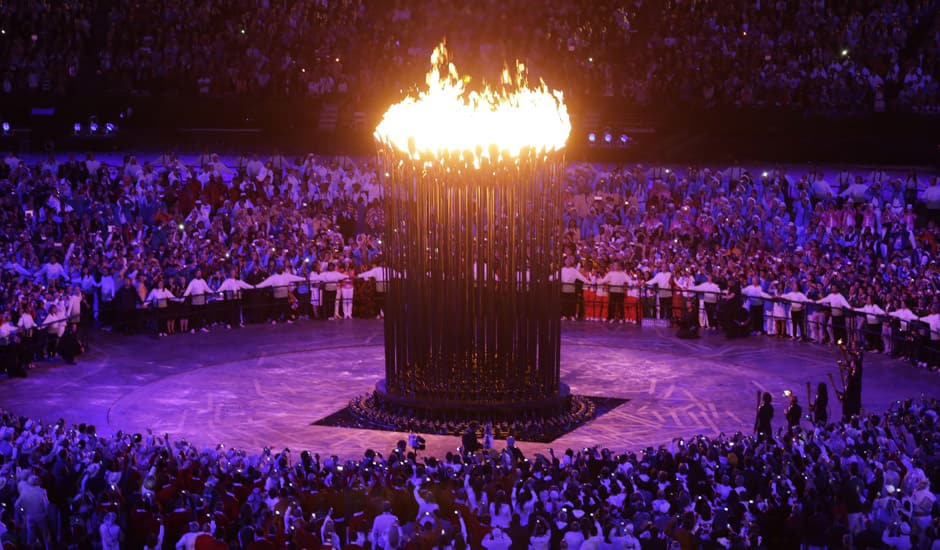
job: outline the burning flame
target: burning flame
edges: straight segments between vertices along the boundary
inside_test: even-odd
[[[561,90],[550,91],[542,80],[538,88],[528,88],[525,65],[517,61],[515,75],[507,68],[503,70],[500,87],[494,90],[484,83],[483,91],[468,91],[465,86],[470,77],[461,78],[453,63],[449,63],[445,44],[440,44],[431,55],[432,68],[426,75],[427,91],[420,92],[417,98],[410,96],[387,110],[374,135],[379,142],[408,154],[415,160],[433,158],[439,160],[454,153],[465,159],[467,154],[472,155],[475,166],[479,167],[483,158],[491,161],[517,159],[526,147],[540,155],[563,149],[572,128]]]

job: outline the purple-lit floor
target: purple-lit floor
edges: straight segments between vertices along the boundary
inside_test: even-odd
[[[305,449],[353,458],[369,447],[386,453],[403,434],[309,425],[341,408],[351,396],[369,391],[383,374],[382,321],[355,320],[330,322],[301,321],[291,325],[267,325],[164,338],[95,333],[91,352],[72,367],[56,360],[31,371],[28,379],[0,379],[0,407],[30,417],[94,423],[102,435],[124,430],[141,433],[148,428],[206,446],[222,443],[258,452],[262,447]],[[575,393],[630,399],[624,405],[550,444],[521,443],[526,452],[600,445],[617,450],[636,450],[670,441],[674,437],[751,430],[757,389],[772,391],[777,409],[774,426],[783,424],[784,389],[792,389],[805,406],[805,382],[827,381],[827,372],[837,376],[835,348],[759,337],[730,341],[713,332],[696,341],[678,340],[664,327],[609,326],[590,323],[563,323],[562,376]],[[940,376],[879,355],[867,354],[863,400],[866,411],[882,411],[894,400],[922,395],[940,396]],[[428,436],[428,451],[441,454],[458,445],[457,437]],[[832,395],[832,415],[841,414]]]

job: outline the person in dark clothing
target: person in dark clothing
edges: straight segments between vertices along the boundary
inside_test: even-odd
[[[138,293],[132,284],[132,279],[129,277],[125,277],[123,286],[117,290],[111,303],[117,312],[117,317],[113,323],[115,330],[119,330],[129,334],[133,332],[136,315],[136,310],[137,306],[140,302],[140,298]]]
[[[847,361],[840,363],[844,385],[844,390],[841,398],[842,402],[843,416],[844,420],[849,420],[854,416],[861,414],[861,400],[863,363],[863,356],[861,350],[856,350],[847,355]]]
[[[802,417],[802,407],[799,405],[797,396],[791,392],[789,395],[789,403],[785,412],[785,416],[789,433],[793,435],[795,428],[799,428],[799,424]]]
[[[758,407],[756,420],[754,429],[760,439],[765,440],[772,440],[772,428],[771,424],[774,414],[774,410],[771,403],[772,397],[769,392],[764,392],[762,398],[762,402]]]
[[[685,305],[685,309],[678,321],[678,325],[679,329],[677,333],[677,337],[683,339],[694,339],[699,337],[698,329],[699,331],[698,316],[691,301],[686,301]]]
[[[810,405],[810,407],[813,413],[813,421],[818,427],[826,424],[828,420],[828,393],[827,386],[824,382],[820,382],[818,386],[815,398]]]
[[[470,426],[464,433],[461,440],[464,453],[474,453],[479,450],[481,446],[477,438],[476,432],[473,426]]]
[[[61,338],[58,345],[58,353],[65,361],[69,365],[75,364],[75,357],[82,353],[82,349],[78,337],[78,326],[73,323],[69,323],[66,328],[65,332]]]

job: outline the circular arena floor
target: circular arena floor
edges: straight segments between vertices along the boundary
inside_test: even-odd
[[[90,352],[71,367],[58,361],[42,364],[25,379],[0,379],[0,406],[12,412],[51,421],[63,416],[69,422],[93,423],[100,433],[155,431],[210,447],[221,443],[255,452],[263,447],[301,449],[353,458],[369,447],[385,452],[404,436],[400,433],[313,425],[316,421],[340,410],[352,396],[369,391],[383,375],[382,321],[352,320],[348,321],[301,321],[291,325],[261,325],[233,330],[216,329],[212,333],[158,338],[146,335],[126,336],[96,331]],[[838,379],[836,348],[761,337],[730,341],[715,332],[693,341],[675,339],[670,328],[571,322],[563,324],[562,378],[577,394],[627,399],[624,404],[550,443],[519,443],[526,453],[598,445],[618,450],[636,450],[669,442],[672,438],[752,430],[757,389],[772,392],[776,406],[775,426],[783,425],[784,389],[794,390],[805,406],[807,380],[814,387],[831,373]],[[940,396],[940,375],[876,354],[867,354],[863,398],[866,411],[880,412],[896,400],[925,395]],[[428,436],[428,452],[442,454],[460,444],[455,436]],[[832,415],[840,415],[839,406],[831,394]]]

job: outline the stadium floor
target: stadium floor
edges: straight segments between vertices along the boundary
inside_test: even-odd
[[[153,430],[209,447],[221,443],[255,452],[263,447],[305,449],[352,458],[370,447],[385,453],[402,437],[400,433],[310,425],[342,408],[351,397],[369,391],[383,374],[382,321],[349,320],[345,321],[300,321],[291,325],[256,325],[234,330],[216,329],[210,333],[159,338],[147,335],[125,336],[95,331],[90,352],[69,367],[60,360],[41,364],[24,379],[0,379],[0,406],[15,413],[51,421],[63,417],[69,422],[93,423],[101,434]],[[705,333],[701,340],[679,340],[666,327],[563,322],[562,378],[577,394],[628,399],[626,403],[549,444],[519,443],[526,453],[598,445],[622,452],[667,443],[673,438],[751,430],[753,426],[756,389],[772,392],[776,409],[774,427],[783,425],[784,389],[796,391],[805,409],[807,380],[814,387],[831,373],[838,379],[836,348],[762,337],[730,341],[718,333]],[[866,354],[863,400],[866,411],[881,412],[896,400],[923,395],[940,397],[940,375],[876,354]],[[429,453],[443,454],[459,445],[458,437],[427,436]],[[832,415],[840,415],[839,406],[830,392]]]

